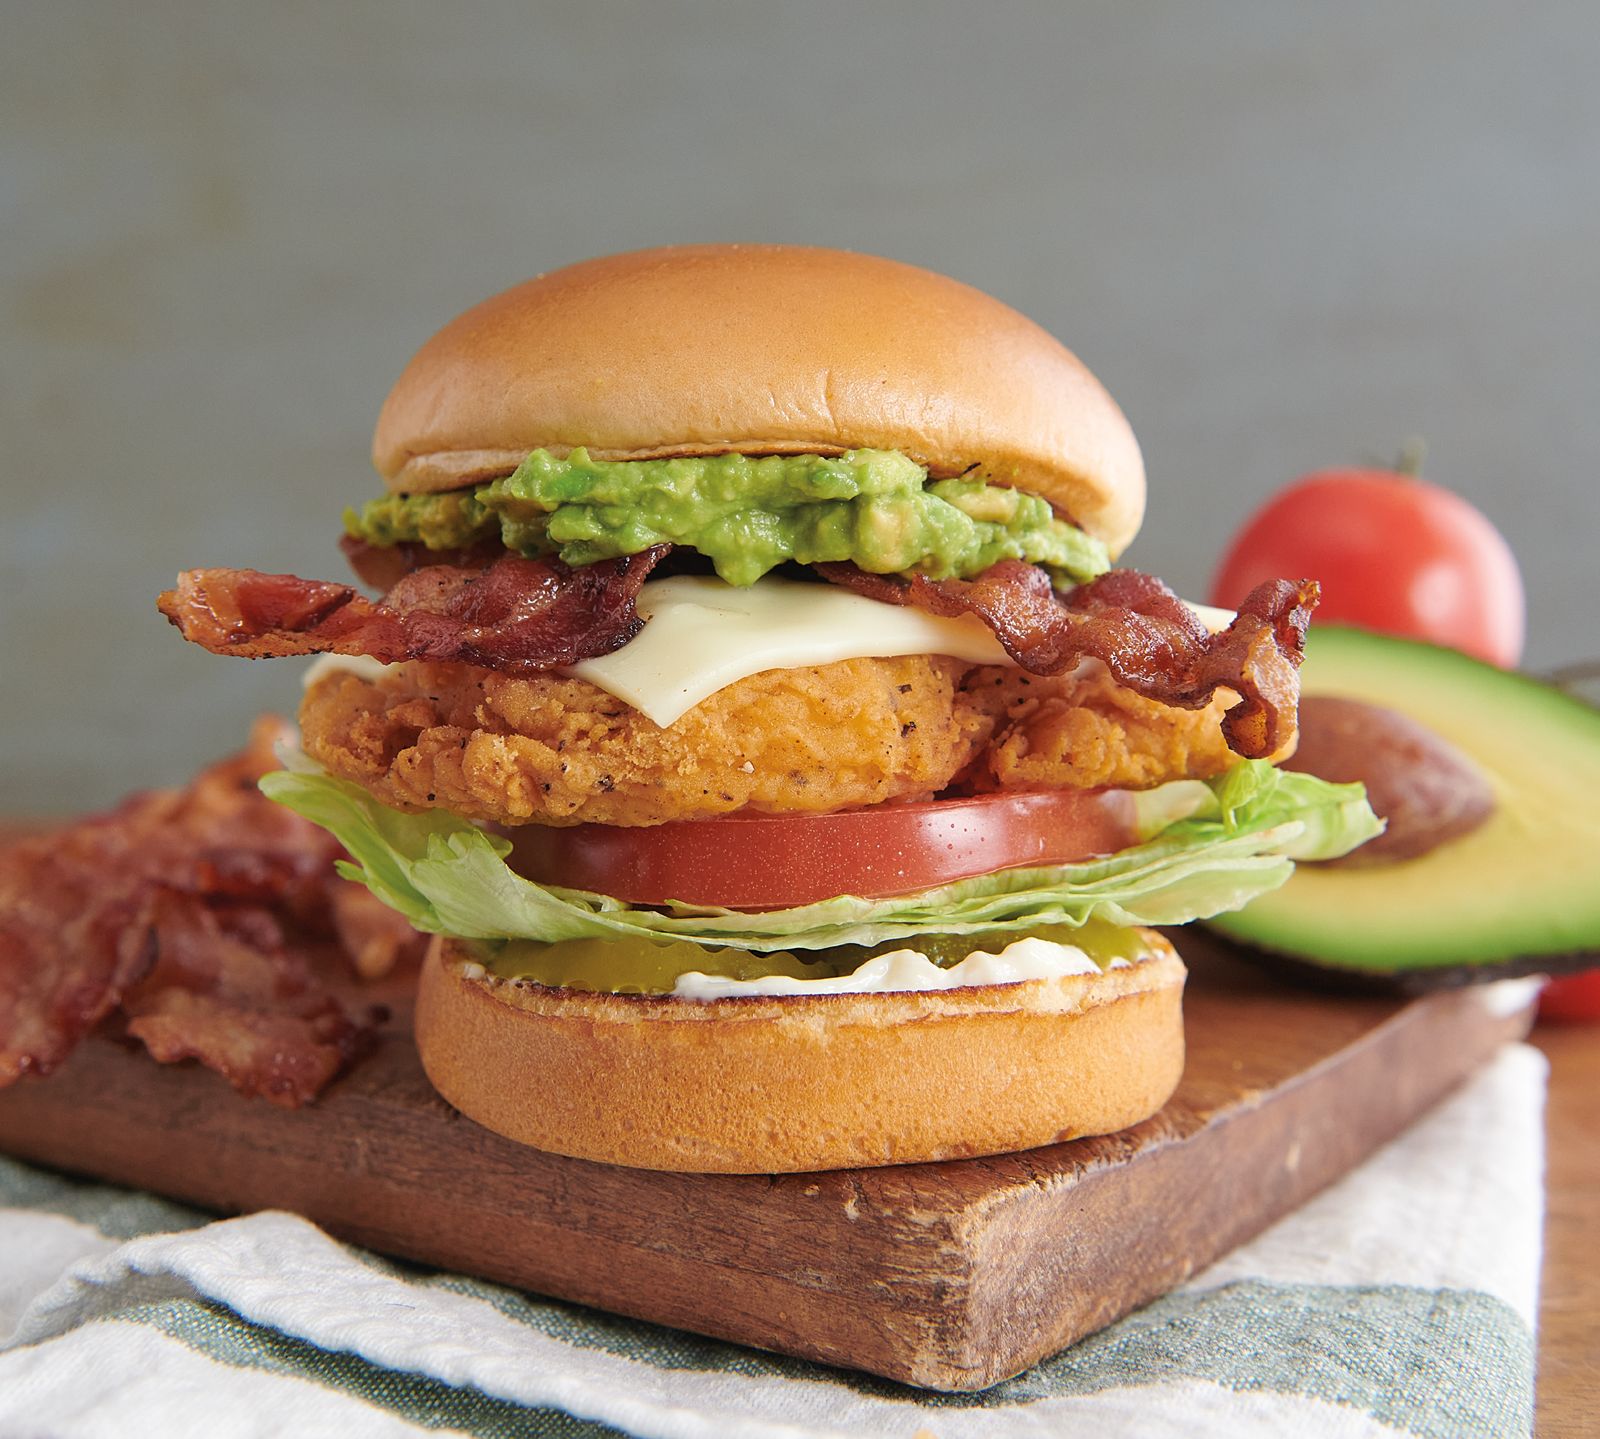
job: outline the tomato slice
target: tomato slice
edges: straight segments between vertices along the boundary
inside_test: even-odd
[[[568,828],[525,826],[507,832],[515,848],[510,862],[520,872],[543,883],[603,893],[635,904],[660,904],[671,900],[749,910],[789,908],[845,894],[876,898],[908,893],[1008,868],[1062,864],[1116,852],[1135,842],[1133,798],[1128,792],[1065,790],[898,804],[821,815],[741,813],[710,820],[681,821],[646,827],[584,825]]]

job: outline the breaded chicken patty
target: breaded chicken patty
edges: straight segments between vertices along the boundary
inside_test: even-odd
[[[1197,712],[1162,706],[1118,685],[1101,665],[1087,664],[1075,675],[1044,679],[1010,667],[974,666],[943,656],[859,659],[759,674],[728,686],[665,729],[588,682],[551,672],[522,680],[459,664],[408,663],[379,680],[337,671],[312,685],[300,715],[305,749],[334,775],[356,781],[398,809],[445,808],[468,817],[499,823],[645,825],[739,810],[822,812],[938,793],[952,784],[967,792],[1099,787],[1146,788],[1173,779],[1211,777],[1236,762],[1219,729],[1228,694]]]
[[[936,793],[973,760],[988,738],[993,722],[980,706],[958,689],[965,662],[922,655],[887,659],[856,659],[758,674],[726,687],[665,728],[589,682],[550,672],[522,679],[459,664],[410,663],[379,680],[337,670],[310,686],[299,714],[305,750],[333,774],[360,783],[387,804],[405,810],[439,807],[473,819],[503,823],[644,825],[724,814],[744,808],[777,812],[823,812]]]
[[[971,669],[962,682],[963,695],[993,720],[992,738],[963,779],[963,787],[975,791],[1105,787],[1143,789],[1171,780],[1214,777],[1239,760],[1224,741],[1220,720],[1236,696],[1222,690],[1206,708],[1189,710],[1162,705],[1118,684],[1102,664],[1089,660],[1073,674],[1045,678],[1011,667],[987,666]]]

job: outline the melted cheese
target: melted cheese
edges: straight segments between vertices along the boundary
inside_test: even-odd
[[[647,622],[639,636],[616,652],[569,667],[568,672],[618,697],[664,728],[719,690],[745,677],[770,670],[823,664],[854,658],[940,653],[983,665],[1013,663],[982,621],[969,617],[946,619],[861,596],[832,585],[771,579],[740,589],[709,577],[679,576],[644,584],[636,607]]]

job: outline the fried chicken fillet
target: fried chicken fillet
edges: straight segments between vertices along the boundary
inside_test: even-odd
[[[338,670],[310,686],[299,715],[306,751],[335,776],[353,780],[398,809],[445,808],[474,819],[498,823],[647,825],[750,810],[818,813],[940,793],[959,777],[970,791],[1101,786],[1143,788],[1174,778],[1210,777],[1236,759],[1221,736],[1222,698],[1198,711],[1175,710],[1140,698],[1093,663],[1071,676],[1048,678],[936,656],[906,656],[763,672],[726,687],[666,729],[590,683],[554,672],[522,679],[455,664],[408,663],[378,680]]]

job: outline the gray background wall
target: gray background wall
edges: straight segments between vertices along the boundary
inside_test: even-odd
[[[1198,596],[1234,524],[1268,492],[1305,468],[1393,453],[1408,435],[1428,438],[1429,472],[1485,508],[1511,539],[1528,576],[1533,667],[1599,654],[1592,561],[1600,528],[1600,6],[1492,4],[925,4],[205,5],[5,2],[0,80],[0,813],[65,811],[106,802],[134,785],[174,781],[234,742],[257,709],[294,705],[298,664],[217,660],[180,641],[152,610],[153,595],[183,566],[235,564],[339,578],[338,510],[376,491],[365,453],[378,403],[411,350],[457,310],[519,278],[590,254],[676,240],[782,239],[879,251],[954,274],[1026,310],[1077,348],[1123,403],[1146,447],[1153,506],[1129,560]]]

